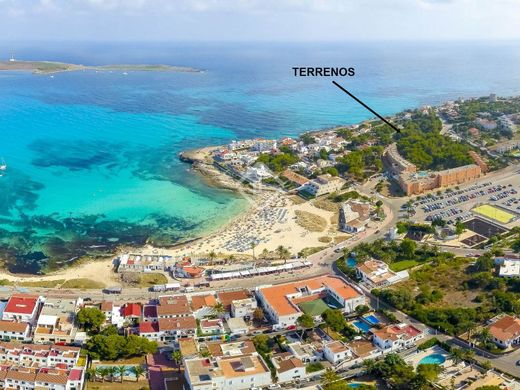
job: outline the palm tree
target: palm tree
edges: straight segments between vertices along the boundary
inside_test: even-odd
[[[252,250],[253,258],[253,260],[256,260],[255,255],[255,248],[257,245],[255,241],[252,241],[250,245]]]
[[[223,304],[220,302],[219,302],[215,304],[216,305],[212,307],[214,308],[212,309],[215,314],[215,315],[219,316],[225,312],[225,308]]]
[[[140,365],[136,365],[131,367],[131,371],[136,377],[136,382],[138,382],[141,375],[142,376],[144,374],[144,370]]]
[[[88,379],[91,381],[91,382],[95,380],[96,376],[96,369],[94,368],[90,368],[86,371]]]
[[[281,245],[276,248],[276,251],[280,259],[284,259],[284,263],[286,263],[288,258],[290,257],[290,253],[287,248],[286,248],[282,245]]]
[[[461,348],[453,347],[450,351],[450,356],[456,365],[464,360],[464,352]]]
[[[228,261],[231,263],[235,260],[235,256],[233,255],[229,255],[228,257]]]
[[[103,383],[105,380],[105,378],[108,374],[108,368],[106,367],[98,367],[100,366],[96,367],[96,375],[100,377]]]
[[[107,368],[107,373],[110,377],[110,381],[113,382],[114,382],[117,371],[118,373],[118,368],[114,366],[110,366],[108,367]]]
[[[122,365],[118,366],[117,367],[117,371],[120,377],[121,384],[123,382],[123,378],[125,375],[128,369],[126,366]]]
[[[172,359],[174,360],[178,367],[178,371],[180,372],[182,359],[182,354],[180,350],[177,350],[172,353]]]
[[[210,261],[210,265],[213,265],[213,263],[217,256],[215,252],[214,251],[210,251],[212,252],[209,252],[208,257]]]
[[[267,257],[269,256],[269,250],[268,252],[267,248],[264,248],[261,254],[261,256],[264,260],[268,258]]]
[[[324,386],[324,387],[340,380],[341,378],[333,369],[329,368],[327,368],[322,376],[322,382]]]

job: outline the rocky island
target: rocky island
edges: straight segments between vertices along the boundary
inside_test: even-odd
[[[73,71],[91,70],[100,71],[120,71],[124,72],[131,71],[156,71],[179,72],[201,72],[201,70],[189,67],[175,66],[160,64],[124,64],[102,65],[96,66],[50,61],[21,61],[12,59],[8,61],[0,61],[0,71],[30,71],[39,74],[46,74]]]

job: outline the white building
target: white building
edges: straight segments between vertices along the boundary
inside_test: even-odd
[[[31,341],[31,329],[29,324],[25,322],[4,321],[0,321],[0,339],[2,340]]]
[[[364,283],[372,287],[378,287],[387,286],[406,279],[410,276],[406,270],[395,273],[389,269],[388,265],[383,261],[372,259],[356,265],[356,272],[363,282]]]
[[[343,342],[336,340],[324,344],[323,351],[324,358],[333,364],[337,364],[346,360],[350,360],[352,357],[352,352]]]
[[[236,300],[232,301],[231,306],[231,313],[232,317],[252,318],[254,312],[257,307],[257,302],[255,298],[245,298],[247,299]]]
[[[343,312],[350,313],[354,311],[356,307],[365,304],[365,297],[357,287],[352,286],[339,277],[331,276],[322,276],[317,278],[303,280],[295,282],[260,288],[257,289],[256,294],[266,314],[273,323],[273,329],[277,330],[289,328],[295,328],[297,324],[297,320],[303,313],[298,306],[298,302],[302,299],[309,301],[322,299],[323,295],[328,295],[336,301]]]
[[[34,325],[36,322],[40,306],[43,300],[43,298],[39,296],[21,294],[11,295],[2,314],[2,320],[7,321],[25,322]]]
[[[276,355],[272,358],[272,362],[276,369],[278,379],[278,383],[291,382],[297,380],[303,379],[306,375],[305,366],[301,360],[289,353],[284,353]]]
[[[390,325],[378,330],[373,330],[373,344],[384,353],[408,348],[416,344],[416,342],[424,337],[423,332],[411,325],[402,323],[395,325]]]
[[[229,329],[231,335],[244,335],[248,333],[249,329],[249,327],[245,322],[242,317],[230,317],[232,318],[227,318],[226,322]]]
[[[499,266],[498,276],[510,278],[515,277],[520,277],[520,258],[503,258],[498,261]]]
[[[520,318],[506,315],[491,323],[488,327],[489,333],[491,334],[493,342],[502,348],[507,348],[516,345],[520,345]]]
[[[270,371],[267,365],[257,353],[243,355],[233,356],[225,356],[214,358],[207,358],[185,359],[184,362],[185,371],[184,372],[188,387],[193,390],[212,390],[216,389],[227,390],[236,390],[258,388],[272,384]]]
[[[33,339],[35,343],[64,343],[71,344],[76,341],[76,334],[78,329],[76,325],[76,312],[78,305],[82,303],[82,299],[52,298],[46,298],[37,321],[34,333]]]
[[[341,190],[346,181],[341,178],[332,176],[329,174],[319,175],[316,179],[314,179],[308,182],[299,188],[299,192],[305,192],[311,195],[316,197],[334,192]]]
[[[275,140],[255,139],[252,144],[251,149],[251,150],[261,152],[267,152],[277,148],[277,141]]]
[[[339,220],[340,230],[349,233],[358,233],[362,231],[366,230],[366,226],[370,221],[370,217],[371,207],[369,203],[362,202],[358,201],[349,201],[342,204],[340,209],[340,213]]]

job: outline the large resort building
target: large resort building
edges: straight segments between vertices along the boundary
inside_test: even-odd
[[[401,188],[406,195],[417,195],[432,190],[443,187],[462,184],[476,179],[480,177],[482,173],[487,171],[487,166],[483,160],[475,153],[470,153],[470,156],[476,163],[455,168],[434,172],[417,172],[417,167],[413,164],[405,159],[399,154],[396,144],[394,143],[385,149],[384,158],[389,165],[392,173],[397,176],[397,180]]]
[[[257,292],[257,296],[266,313],[274,323],[273,329],[285,329],[297,326],[297,319],[306,312],[312,316],[318,316],[325,310],[330,307],[335,307],[347,313],[353,312],[357,306],[365,305],[365,297],[359,289],[349,284],[339,277],[331,276],[323,276],[315,278],[303,280],[295,282],[267,287],[258,288]]]

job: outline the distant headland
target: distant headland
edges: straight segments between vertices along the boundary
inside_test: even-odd
[[[147,71],[186,72],[201,72],[201,70],[189,67],[173,66],[161,64],[119,64],[109,65],[91,66],[51,61],[22,61],[11,59],[7,61],[0,61],[0,71],[31,71],[38,74],[47,74],[72,71],[92,70],[99,71]]]

